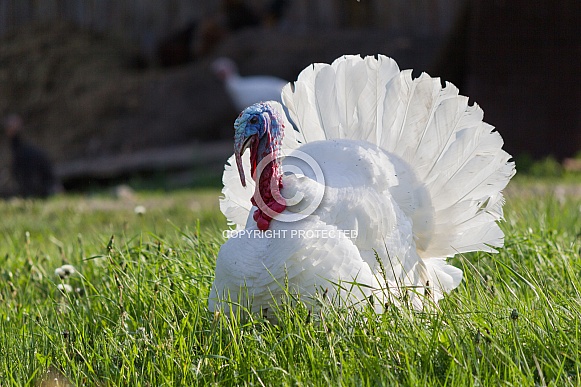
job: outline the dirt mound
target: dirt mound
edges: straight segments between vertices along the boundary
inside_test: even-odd
[[[223,113],[228,110],[229,102],[220,84],[211,75],[205,65],[190,66],[163,71],[157,69],[139,70],[135,68],[137,58],[135,49],[114,38],[82,30],[70,24],[35,24],[27,26],[0,40],[0,117],[13,112],[21,114],[25,121],[24,138],[46,150],[53,161],[57,162],[130,152],[134,150],[186,142],[219,138],[220,127],[229,127],[230,116],[224,118]],[[0,136],[0,184],[5,187],[8,182],[9,152],[3,132]]]
[[[24,116],[27,128],[27,135],[38,141],[59,159],[77,156],[83,149],[70,148],[72,144],[84,142],[85,138],[95,135],[100,130],[94,124],[124,108],[130,108],[131,99],[126,97],[135,86],[135,72],[128,69],[130,50],[112,39],[82,31],[69,24],[32,24],[3,39],[0,46],[0,113],[16,112]],[[61,154],[59,143],[67,145],[67,152]]]

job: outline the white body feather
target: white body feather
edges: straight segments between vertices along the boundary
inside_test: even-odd
[[[448,264],[445,259],[459,253],[479,250],[492,252],[503,245],[503,234],[496,222],[502,218],[502,191],[514,173],[514,165],[502,148],[502,139],[492,126],[482,122],[483,112],[478,106],[467,106],[468,98],[458,95],[458,91],[451,83],[442,88],[439,80],[425,75],[413,80],[409,70],[400,72],[394,60],[383,56],[374,57],[344,56],[330,65],[316,64],[304,70],[293,85],[287,85],[282,92],[283,101],[299,131],[287,130],[282,145],[284,154],[296,149],[311,156],[322,169],[325,179],[324,197],[316,210],[306,218],[295,222],[271,221],[270,237],[260,234],[253,219],[250,199],[254,192],[254,184],[242,187],[232,157],[226,166],[223,178],[224,185],[221,209],[231,223],[245,232],[223,244],[217,260],[216,275],[209,299],[209,306],[212,311],[225,299],[250,301],[255,311],[268,307],[288,287],[308,298],[325,289],[333,296],[354,304],[372,294],[383,302],[396,302],[405,294],[414,307],[421,307],[426,293],[435,301],[460,284],[462,271]],[[305,177],[284,176],[282,195],[288,198],[299,191],[305,201],[289,207],[281,215],[300,211],[319,184],[307,166],[295,157],[286,157],[282,164],[295,165],[305,172]],[[335,285],[342,283],[360,283],[348,291]],[[249,158],[244,156],[245,169],[249,171]]]

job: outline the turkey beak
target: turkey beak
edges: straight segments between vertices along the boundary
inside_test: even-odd
[[[246,186],[245,176],[243,167],[242,156],[247,148],[254,142],[256,136],[252,135],[254,136],[247,137],[241,141],[236,138],[235,145],[235,157],[238,170],[241,181],[243,187],[247,187]]]

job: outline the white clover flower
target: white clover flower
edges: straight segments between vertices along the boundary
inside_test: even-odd
[[[139,205],[134,208],[134,212],[138,215],[144,215],[146,212],[147,211],[145,206],[141,205]]]
[[[77,270],[73,266],[69,264],[65,264],[55,270],[55,275],[63,279],[75,273],[76,271]]]
[[[62,283],[57,285],[57,289],[61,291],[63,293],[69,293],[73,291],[73,289],[71,285],[67,284],[64,284]]]
[[[68,264],[64,264],[66,265],[61,266],[61,268],[67,275],[71,275],[75,273],[76,271],[76,270],[73,265]]]
[[[56,270],[55,268],[55,276],[57,276],[61,278],[62,279],[66,277],[66,274],[64,270],[60,267],[59,266]]]

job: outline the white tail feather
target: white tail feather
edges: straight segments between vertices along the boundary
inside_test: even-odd
[[[222,191],[223,197],[220,198],[220,208],[222,212],[228,220],[229,225],[235,225],[239,228],[243,228],[246,223],[248,216],[252,206],[251,200],[255,187],[254,179],[246,179],[246,187],[242,186],[236,165],[235,158],[233,154],[228,160],[222,177],[223,187]],[[249,151],[242,156],[244,166],[246,171],[250,170],[250,166]]]

